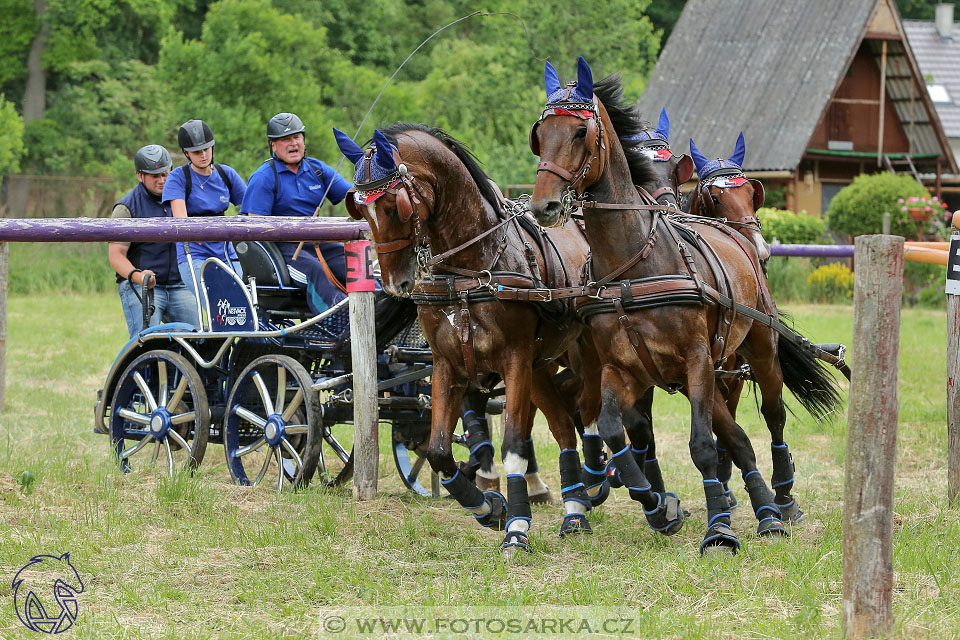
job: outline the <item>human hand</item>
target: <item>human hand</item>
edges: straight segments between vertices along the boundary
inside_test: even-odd
[[[143,285],[149,275],[149,280],[147,288],[154,288],[156,281],[155,273],[150,270],[144,270],[139,272],[140,280],[139,284]],[[134,277],[136,277],[136,273]]]

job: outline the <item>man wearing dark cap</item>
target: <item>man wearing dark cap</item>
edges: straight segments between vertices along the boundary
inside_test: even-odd
[[[196,299],[182,281],[178,270],[176,248],[174,243],[110,242],[108,250],[109,264],[116,271],[119,293],[130,337],[135,337],[143,328],[143,312],[141,300],[144,282],[154,293],[155,310],[149,321],[149,327],[165,322],[184,322],[198,327]],[[170,207],[162,205],[161,195],[172,165],[169,153],[161,145],[147,145],[139,150],[135,157],[135,167],[139,184],[116,203],[112,213],[112,218],[150,218],[171,217]]]
[[[251,175],[240,208],[241,214],[311,217],[324,199],[334,204],[341,202],[352,184],[318,159],[305,156],[305,127],[299,117],[291,113],[278,113],[267,123],[267,138],[273,155]],[[306,244],[294,261],[298,243],[277,243],[286,262],[292,279],[300,286],[306,288],[308,305],[313,313],[320,313],[345,298],[345,264],[343,244],[337,243]]]

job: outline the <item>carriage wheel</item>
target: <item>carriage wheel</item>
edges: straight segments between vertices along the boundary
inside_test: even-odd
[[[189,361],[177,353],[165,350],[153,350],[140,355],[124,371],[118,380],[112,401],[109,428],[112,446],[124,473],[132,470],[131,458],[136,456],[143,466],[163,460],[170,476],[178,469],[189,470],[195,469],[203,458],[209,434],[210,414],[206,395],[201,378]]]
[[[321,413],[316,395],[311,388],[312,380],[304,367],[291,357],[283,355],[267,355],[254,359],[240,374],[229,393],[224,420],[224,446],[227,466],[234,481],[242,485],[270,484],[278,489],[306,487],[316,470],[321,456],[319,433]]]
[[[437,483],[432,480],[434,475],[424,452],[419,449],[412,449],[408,448],[401,437],[397,437],[396,430],[399,425],[394,425],[393,450],[393,456],[396,468],[402,482],[409,489],[421,495],[430,497],[438,494],[423,486],[422,481],[430,481],[431,488]],[[425,442],[420,446],[425,447]]]
[[[322,438],[325,446],[329,447],[330,451],[320,456],[321,473],[327,486],[339,486],[350,480],[353,475],[353,448],[351,443],[348,448],[343,432],[339,438],[335,432],[335,427],[346,428],[350,429],[347,435],[352,434],[353,425],[329,425],[325,424],[322,428]]]

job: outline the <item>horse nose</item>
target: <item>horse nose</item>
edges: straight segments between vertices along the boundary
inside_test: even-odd
[[[398,282],[384,282],[383,287],[391,295],[404,298],[409,297],[413,287],[413,281],[409,279],[405,279]]]
[[[561,203],[557,200],[546,200],[548,201],[536,203],[531,202],[531,211],[540,224],[546,226],[550,226],[557,221],[561,212]]]

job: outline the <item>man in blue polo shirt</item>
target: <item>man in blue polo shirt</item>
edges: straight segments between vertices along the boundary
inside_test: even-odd
[[[278,113],[267,123],[267,134],[272,156],[251,175],[240,208],[241,214],[311,217],[325,198],[334,204],[341,202],[352,184],[320,160],[305,155],[304,125],[298,116],[291,113]],[[344,251],[342,243],[305,244],[297,259],[292,259],[299,243],[276,243],[286,261],[291,277],[298,285],[306,288],[308,305],[313,313],[320,313],[345,298],[344,282],[346,277]]]

